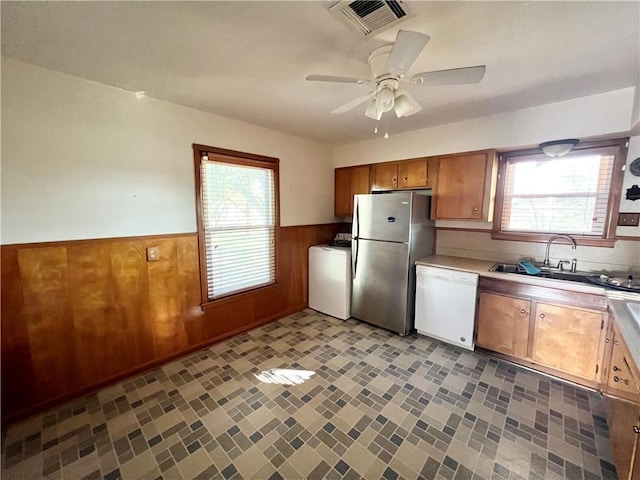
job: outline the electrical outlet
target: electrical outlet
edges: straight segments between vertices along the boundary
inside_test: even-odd
[[[147,261],[150,262],[154,261],[158,261],[160,258],[159,248],[157,247],[149,247],[146,249],[147,257]]]
[[[638,226],[640,218],[640,213],[619,213],[617,226]]]

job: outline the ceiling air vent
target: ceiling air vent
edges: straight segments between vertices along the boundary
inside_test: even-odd
[[[332,6],[329,10],[333,15],[350,26],[366,36],[372,35],[404,21],[414,15],[401,0],[373,0],[369,1],[359,0],[343,0]]]

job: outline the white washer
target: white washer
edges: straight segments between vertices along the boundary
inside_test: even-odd
[[[351,288],[352,283],[351,272],[351,249],[343,247],[332,247],[325,245],[309,247],[309,307],[320,312],[342,319],[350,318]]]

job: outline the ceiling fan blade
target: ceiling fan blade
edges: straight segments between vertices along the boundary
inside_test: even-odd
[[[415,114],[422,110],[420,104],[407,92],[402,91],[397,93],[399,94],[395,97],[394,110],[398,118],[403,117],[407,117]]]
[[[352,109],[365,102],[371,98],[375,95],[375,90],[366,95],[361,96],[354,99],[337,108],[330,113],[337,114],[344,113]]]
[[[455,85],[472,84],[477,84],[483,79],[486,70],[486,66],[482,65],[481,66],[467,67],[419,73],[415,75],[411,78],[412,83],[430,86]]]
[[[416,32],[400,30],[397,35],[393,46],[386,64],[386,71],[396,71],[405,72],[407,71],[430,40],[429,36]]]
[[[333,82],[336,83],[351,83],[360,84],[369,83],[369,81],[362,79],[350,77],[335,76],[325,75],[308,75],[306,78],[307,81]]]

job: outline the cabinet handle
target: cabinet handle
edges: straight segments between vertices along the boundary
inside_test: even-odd
[[[624,384],[625,385],[629,385],[629,380],[627,379],[621,379],[620,377],[616,376],[614,376],[614,382],[620,382]]]
[[[640,434],[640,427],[639,427],[636,425],[634,425],[633,428],[634,433],[639,434]]]
[[[620,371],[620,368],[614,365],[613,367],[613,371],[615,372]]]
[[[523,315],[527,313],[525,309],[521,309],[520,313]]]
[[[546,318],[545,317],[545,313],[544,315],[543,313],[538,316],[542,319]]]

